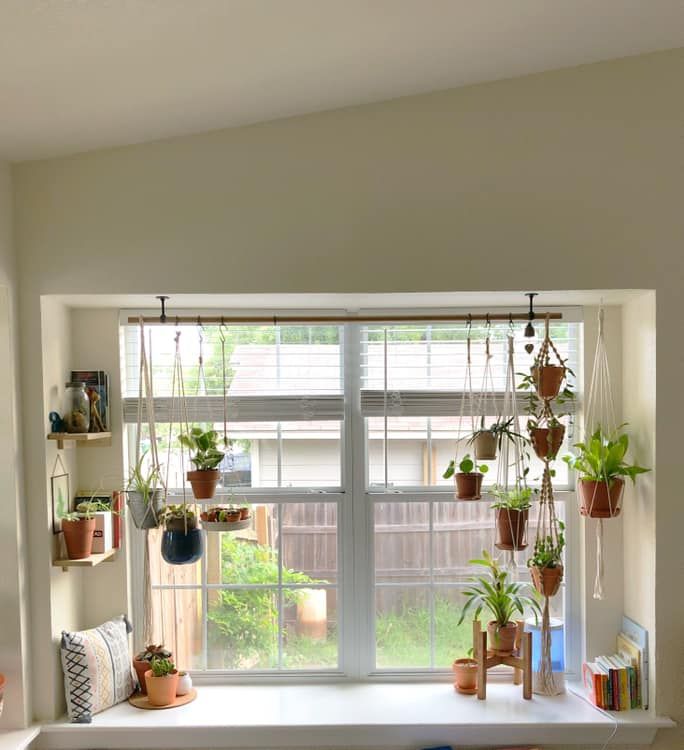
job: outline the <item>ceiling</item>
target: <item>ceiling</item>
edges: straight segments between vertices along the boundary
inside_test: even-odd
[[[0,158],[16,160],[34,159],[245,124],[666,49],[684,46],[684,2],[680,0],[325,0],[0,0]]]

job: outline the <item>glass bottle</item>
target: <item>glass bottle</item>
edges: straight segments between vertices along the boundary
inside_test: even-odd
[[[90,401],[85,388],[85,383],[81,382],[67,382],[65,388],[65,404],[63,418],[65,431],[69,433],[88,433],[90,424]]]

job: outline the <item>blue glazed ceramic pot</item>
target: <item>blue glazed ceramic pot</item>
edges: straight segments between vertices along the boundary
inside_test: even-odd
[[[203,553],[203,544],[202,531],[196,528],[188,530],[187,534],[183,531],[173,531],[165,530],[162,537],[161,548],[162,557],[168,563],[174,565],[182,565],[191,564],[200,559]]]

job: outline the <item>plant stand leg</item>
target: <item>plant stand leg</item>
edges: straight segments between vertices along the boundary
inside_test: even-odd
[[[479,700],[486,700],[487,669],[486,665],[487,657],[487,632],[486,630],[479,633],[477,664],[478,673],[477,676],[477,695]]]
[[[532,697],[532,646],[531,642],[532,634],[528,632],[523,634],[522,639],[522,643],[523,679],[523,698],[529,701]]]

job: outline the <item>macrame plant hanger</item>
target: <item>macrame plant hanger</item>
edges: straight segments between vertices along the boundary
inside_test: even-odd
[[[472,323],[470,319],[466,323],[466,363],[460,400],[460,410],[458,418],[456,436],[456,443],[454,455],[454,475],[456,483],[456,499],[473,499],[459,496],[458,487],[456,476],[459,470],[459,459],[463,443],[471,439],[475,431],[475,421],[477,405],[473,389],[472,374],[472,350],[471,343]],[[463,434],[463,423],[466,416],[466,402],[468,402],[468,409],[470,416],[470,432]]]
[[[549,605],[549,599],[557,593],[560,587],[563,573],[563,565],[558,565],[552,568],[539,568],[532,566],[530,570],[535,588],[544,598],[541,634],[541,652],[538,672],[534,674],[533,689],[535,693],[546,695],[556,695],[565,691],[563,675],[554,675],[551,660],[551,637]],[[545,320],[545,336],[538,353],[533,369],[538,395],[544,402],[544,414],[552,417],[551,401],[556,397],[565,374],[565,368],[563,361],[550,337],[548,315]],[[544,466],[539,497],[539,511],[535,544],[535,552],[541,549],[551,550],[558,549],[563,533],[560,527],[555,508],[552,483],[551,457],[547,455],[543,458]],[[556,356],[557,364],[551,362],[552,352]],[[560,378],[554,370],[563,369]],[[549,373],[544,368],[552,368]]]
[[[584,441],[588,441],[597,431],[601,437],[614,434],[618,427],[615,414],[615,409],[604,330],[604,310],[601,305],[598,314],[598,331],[593,368],[586,408]],[[604,570],[604,553],[603,518],[612,518],[618,516],[621,510],[624,483],[617,484],[612,488],[607,475],[602,482],[585,482],[590,489],[582,496],[578,478],[577,495],[581,514],[596,519],[596,569],[594,585],[593,598],[600,600],[604,598],[603,582]],[[595,506],[597,493],[602,491],[604,486],[608,507],[607,511]],[[588,508],[585,500],[589,496]]]
[[[486,328],[486,334],[484,344],[484,366],[481,386],[477,400],[477,415],[479,419],[479,423],[473,432],[478,431],[487,442],[483,443],[481,438],[474,437],[473,444],[475,458],[479,460],[495,460],[497,453],[497,434],[487,431],[486,418],[494,416],[494,423],[498,425],[500,421],[500,409],[494,394],[495,393],[492,366],[493,355],[491,351],[491,322],[487,313]]]
[[[497,486],[508,494],[510,473],[513,469],[515,492],[522,494],[527,488],[527,476],[528,470],[525,464],[526,454],[524,447],[525,440],[518,432],[519,416],[516,391],[514,345],[513,333],[511,324],[507,340],[507,366],[503,407],[500,419],[512,427],[512,438],[502,435],[497,473]],[[527,537],[529,509],[495,508],[496,530],[496,548],[508,553],[507,566],[515,575],[517,569],[515,556],[517,551],[524,550],[528,545]]]

